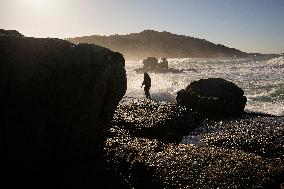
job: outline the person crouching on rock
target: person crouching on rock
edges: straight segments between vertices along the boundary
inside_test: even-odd
[[[144,80],[141,86],[141,89],[144,84],[144,87],[145,95],[147,99],[151,99],[149,89],[150,91],[151,83],[151,79],[149,75],[145,72],[144,75]]]

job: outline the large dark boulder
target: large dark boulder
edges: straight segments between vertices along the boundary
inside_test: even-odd
[[[184,89],[177,92],[176,102],[180,104],[188,107],[209,117],[218,117],[237,116],[243,113],[246,103],[247,99],[244,95],[244,91],[233,83],[220,78],[211,78],[207,79],[202,79],[198,81],[194,81]]]
[[[126,91],[127,84],[124,58],[121,54],[96,45],[82,44],[76,45],[64,40],[49,38],[32,38],[24,37],[16,32],[1,30],[0,41],[0,106],[1,110],[0,119],[0,143],[1,155],[4,160],[1,164],[1,171],[9,178],[16,179],[11,183],[20,182],[29,186],[38,181],[40,188],[50,184],[49,188],[55,188],[68,185],[73,186],[80,185],[81,189],[86,184],[85,180],[91,181],[93,175],[100,175],[100,168],[102,168],[103,145],[116,107]]]

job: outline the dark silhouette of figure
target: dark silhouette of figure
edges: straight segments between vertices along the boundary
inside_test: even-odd
[[[151,83],[151,79],[149,75],[145,72],[144,75],[144,80],[141,87],[141,89],[144,84],[144,87],[145,95],[147,99],[151,99],[149,89],[150,91]]]

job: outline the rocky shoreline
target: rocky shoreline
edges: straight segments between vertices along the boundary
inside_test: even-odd
[[[108,168],[121,177],[129,188],[194,188],[279,188],[284,181],[284,143],[283,139],[284,129],[284,118],[266,115],[259,115],[251,113],[245,113],[239,117],[219,120],[207,119],[177,104],[149,100],[124,97],[120,103],[115,113],[105,146],[105,151]],[[185,136],[197,136],[201,143],[197,144],[187,143]]]
[[[189,102],[185,99],[179,102],[185,102],[184,106],[176,103],[124,97],[127,87],[127,79],[124,58],[121,54],[96,45],[82,44],[74,44],[61,39],[24,37],[20,32],[0,29],[0,103],[1,107],[0,118],[0,150],[2,157],[0,174],[2,172],[1,185],[11,188],[101,188],[144,189],[148,187],[157,189],[216,188],[278,188],[284,181],[284,118],[253,113],[243,113],[243,105],[239,106],[233,103],[231,107],[242,107],[233,117],[208,119],[202,111],[198,113],[190,108],[201,101],[206,110],[209,104],[213,114],[215,106],[227,108],[228,99],[232,97],[224,98],[230,91],[220,85],[214,89],[208,98],[208,86],[205,96],[200,88],[185,90],[181,99],[191,95]],[[191,102],[191,97],[197,97],[197,102]],[[215,89],[223,89],[221,96]]]

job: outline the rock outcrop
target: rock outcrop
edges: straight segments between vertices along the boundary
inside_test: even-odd
[[[166,58],[162,58],[160,62],[158,60],[156,57],[147,57],[147,58],[143,60],[143,67],[144,69],[148,69],[149,71],[152,70],[158,70],[156,71],[163,70],[167,70],[168,68],[168,62]]]
[[[100,171],[103,165],[102,152],[107,132],[110,126],[112,117],[118,103],[126,92],[127,83],[124,58],[121,54],[96,45],[82,44],[75,45],[67,41],[53,38],[36,38],[24,37],[16,32],[1,30],[0,41],[0,98],[1,116],[0,138],[1,155],[4,160],[1,164],[1,172],[9,178],[13,179],[12,184],[20,183],[29,187],[35,186],[41,188],[76,187],[84,188],[84,184],[88,185],[96,175],[100,175]]]
[[[143,62],[143,66],[142,68],[138,68],[133,71],[136,71],[138,73],[150,72],[157,73],[181,73],[185,70],[181,70],[172,68],[168,68],[168,60],[165,58],[164,57],[160,59],[160,61],[155,57],[148,57],[144,59],[143,58],[142,64]]]
[[[121,175],[130,188],[138,189],[147,188],[162,188],[167,189],[178,188],[182,189],[189,188],[215,188],[226,189],[261,188],[265,189],[274,188],[279,188],[280,184],[284,182],[284,166],[283,161],[284,153],[283,126],[284,117],[279,117],[263,116],[251,114],[244,114],[238,118],[230,119],[225,119],[217,121],[208,119],[196,119],[199,115],[194,113],[179,105],[163,102],[158,102],[142,99],[124,98],[120,103],[114,117],[110,133],[106,142],[106,146],[105,151],[109,169],[114,170]],[[179,142],[181,134],[198,138],[200,143],[192,143],[185,140]]]
[[[244,95],[244,91],[235,84],[220,78],[211,78],[207,79],[202,79],[198,81],[191,82],[186,88],[181,90],[177,92],[176,102],[180,104],[184,105],[194,110],[203,114],[207,117],[221,117],[236,116],[241,115],[244,111],[247,99]]]

